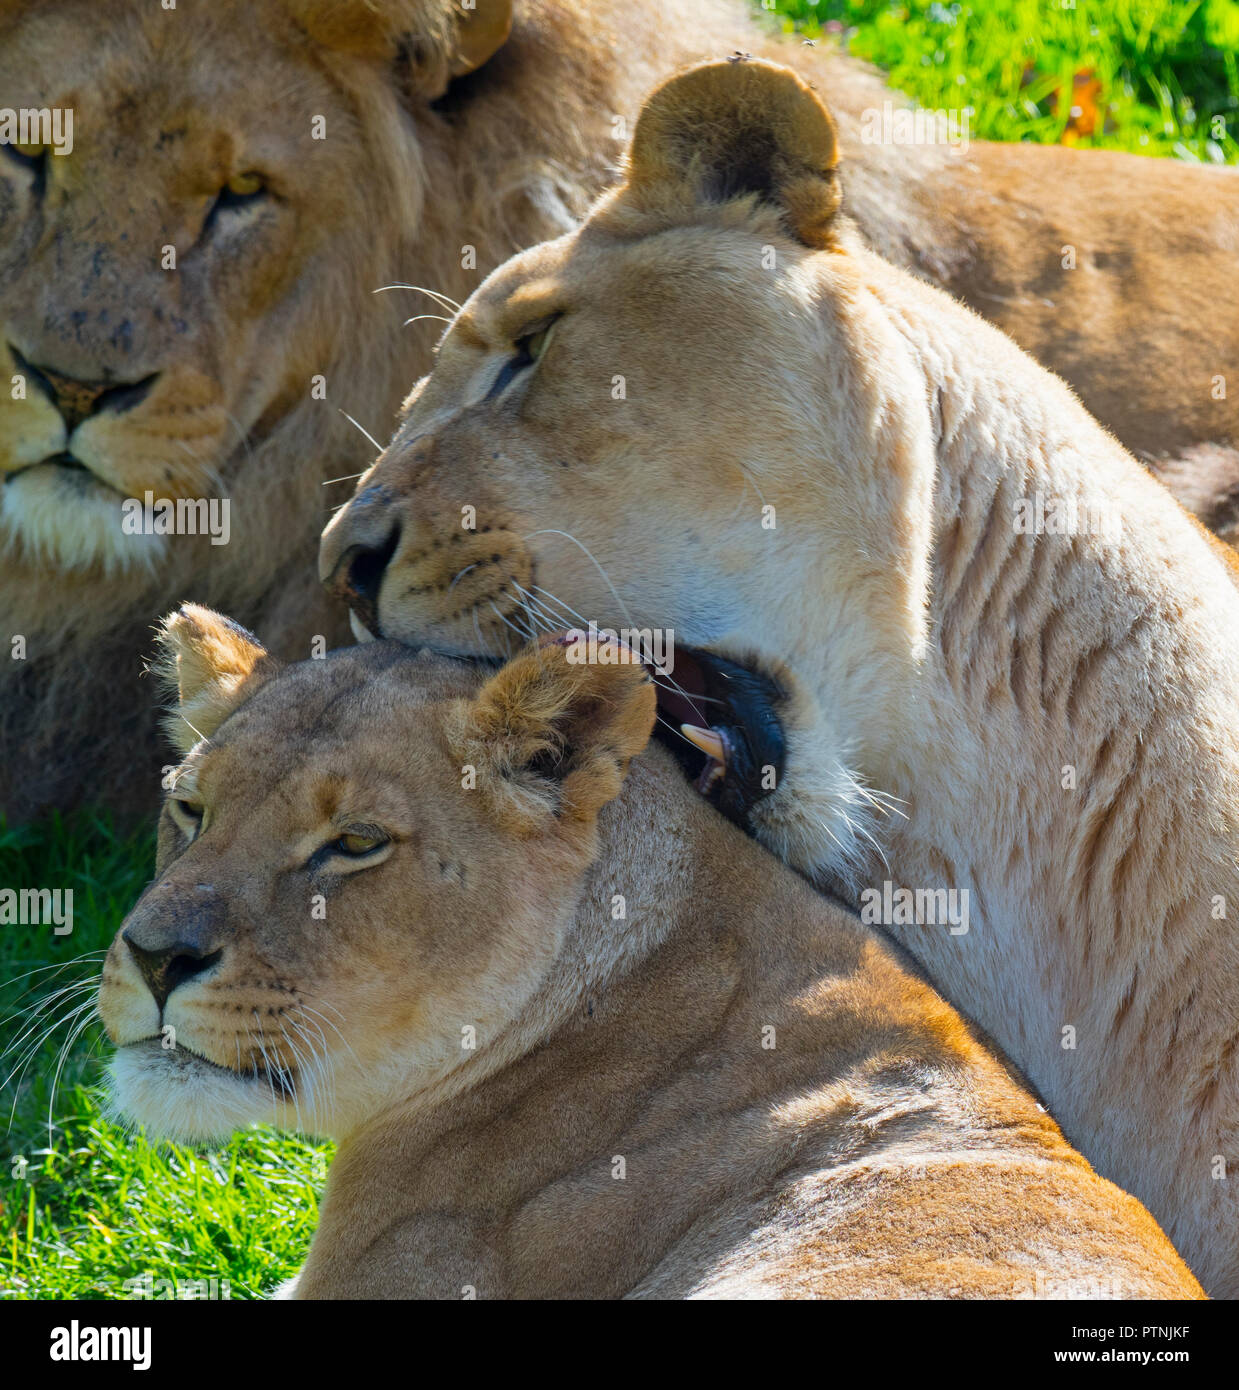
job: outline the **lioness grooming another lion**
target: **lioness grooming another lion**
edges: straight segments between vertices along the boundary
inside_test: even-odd
[[[838,152],[829,113],[790,70],[740,61],[693,69],[656,90],[639,117],[623,186],[602,199],[580,230],[513,259],[468,302],[442,342],[435,372],[412,391],[401,430],[323,537],[322,572],[369,633],[462,656],[502,654],[512,633],[564,617],[676,633],[678,695],[664,713],[713,754],[701,780],[711,799],[785,859],[860,906],[892,900],[896,889],[959,895],[970,905],[967,932],[896,915],[888,924],[951,1001],[980,1023],[1033,1080],[1068,1136],[1100,1170],[1146,1202],[1211,1293],[1239,1293],[1239,941],[1231,923],[1239,898],[1239,587],[1209,539],[1053,377],[971,312],[864,249],[839,221]]]
[[[0,91],[13,107],[73,111],[72,149],[0,148],[0,640],[16,659],[0,662],[0,807],[16,818],[83,798],[144,810],[157,801],[160,771],[148,696],[138,676],[155,618],[190,593],[261,627],[277,651],[302,656],[333,629],[308,572],[316,532],[370,452],[343,412],[381,439],[409,382],[428,369],[435,325],[406,319],[445,313],[513,250],[569,229],[608,181],[644,92],[681,62],[740,49],[786,57],[832,95],[848,160],[847,210],[878,250],[966,298],[1080,387],[1088,404],[1220,531],[1230,527],[1239,491],[1237,393],[1214,390],[1239,353],[1239,176],[1132,156],[970,142],[967,151],[866,141],[865,117],[893,99],[873,74],[837,55],[765,36],[742,5],[718,0],[382,0],[221,0],[169,9],[145,0],[0,0]],[[229,538],[153,529],[166,504],[228,501]],[[122,525],[122,503],[142,503],[140,531]]]
[[[158,876],[121,927],[105,965],[99,1007],[114,1043],[116,1101],[128,1116],[181,1139],[213,1139],[264,1116],[339,1138],[316,1233],[294,1291],[299,1298],[506,1297],[1201,1297],[1197,1283],[1140,1204],[1097,1176],[949,1007],[903,969],[877,935],[811,889],[702,803],[661,749],[640,757],[655,718],[654,684],[636,663],[577,660],[561,640],[527,652],[484,682],[477,670],[393,645],[357,647],[280,671],[248,634],[210,611],[187,607],[167,623],[162,640],[181,700],[169,723],[185,756],[161,818]]]

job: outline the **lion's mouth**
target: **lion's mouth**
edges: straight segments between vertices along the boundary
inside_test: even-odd
[[[124,495],[69,451],[62,451],[13,470],[3,475],[3,482],[9,483],[23,476],[35,474],[36,470],[50,470],[67,484],[83,487],[92,486],[117,496]]]
[[[292,1100],[296,1091],[296,1074],[294,1069],[283,1066],[269,1058],[261,1062],[256,1061],[248,1068],[239,1068],[219,1063],[179,1042],[166,1049],[161,1036],[152,1036],[127,1045],[161,1057],[165,1065],[184,1072],[204,1072],[214,1075],[223,1075],[241,1084],[258,1085],[278,1099]]]
[[[76,458],[71,452],[61,451],[42,460],[42,466],[55,466],[72,470],[79,470],[85,472],[90,471],[85,464]]]
[[[655,734],[670,749],[697,790],[715,805],[717,809],[747,831],[752,807],[776,789],[785,762],[785,738],[779,711],[787,696],[774,680],[758,670],[704,650],[676,646],[673,673],[656,672],[659,717]]]

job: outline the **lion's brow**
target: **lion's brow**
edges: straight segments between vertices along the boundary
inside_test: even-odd
[[[464,345],[486,351],[490,346],[490,341],[478,328],[472,315],[463,314],[458,316],[452,328],[452,333],[455,338]]]

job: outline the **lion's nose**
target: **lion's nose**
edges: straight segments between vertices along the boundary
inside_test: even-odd
[[[8,348],[19,371],[30,377],[56,407],[64,419],[67,432],[71,434],[82,421],[104,410],[122,413],[137,406],[148,394],[158,374],[153,374],[131,383],[87,382],[67,375],[45,365],[36,365],[28,361],[11,343]]]
[[[386,533],[376,540],[360,534],[356,531],[338,531],[330,538],[325,534],[320,555],[320,571],[328,591],[345,602],[373,634],[379,634],[378,601],[383,577],[399,543],[401,525],[388,519]]]
[[[173,991],[180,985],[206,972],[218,962],[223,953],[222,948],[211,950],[191,941],[177,941],[170,945],[153,947],[143,946],[127,928],[121,935],[161,1012]]]

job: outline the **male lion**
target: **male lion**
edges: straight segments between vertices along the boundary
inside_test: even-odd
[[[17,815],[84,796],[130,806],[154,802],[160,766],[139,670],[154,617],[190,592],[262,626],[282,652],[302,654],[332,626],[313,593],[308,557],[321,519],[366,446],[341,412],[381,437],[408,383],[428,367],[432,324],[401,324],[441,306],[411,290],[372,293],[399,281],[463,299],[511,251],[568,229],[606,182],[641,98],[656,77],[685,60],[745,48],[783,54],[814,76],[838,107],[850,169],[848,208],[878,249],[965,297],[1080,386],[1088,404],[1220,530],[1229,523],[1238,392],[1216,392],[1239,352],[1239,181],[1233,173],[1129,156],[971,143],[966,150],[867,142],[867,120],[891,95],[855,63],[763,35],[729,0],[480,0],[469,10],[450,0],[220,0],[166,10],[151,0],[0,0],[0,95],[16,109],[72,111],[72,149],[0,145],[0,633],[6,652],[0,664],[0,806]],[[178,502],[180,534],[158,532]],[[206,514],[209,501],[230,503],[226,519]]]
[[[1066,1132],[1099,1169],[1146,1202],[1208,1289],[1239,1294],[1239,980],[1239,942],[1229,920],[1239,901],[1239,595],[1228,557],[1082,408],[1066,387],[973,313],[865,249],[840,225],[836,138],[829,114],[797,75],[766,63],[698,67],[660,87],[640,114],[622,187],[602,199],[580,231],[518,256],[484,283],[445,335],[435,372],[412,391],[398,435],[323,536],[322,575],[352,603],[358,629],[461,656],[496,655],[517,631],[572,619],[674,633],[679,645],[665,717],[710,754],[698,785],[782,857],[885,921],[955,1003],[988,1030],[1037,1085]],[[912,920],[902,889],[936,902],[954,890],[970,905],[967,931]]]
[[[558,640],[524,654],[484,684],[474,669],[388,644],[348,649],[280,671],[248,634],[212,612],[188,606],[167,623],[163,639],[181,698],[170,724],[184,757],[161,820],[158,876],[123,924],[105,963],[99,1009],[115,1044],[116,1101],[128,1116],[181,1139],[212,1139],[262,1117],[335,1136],[341,1144],[296,1296],[304,1298],[717,1296],[1201,1297],[1201,1290],[1145,1210],[1090,1170],[1047,1115],[875,933],[810,889],[695,797],[660,749],[638,760],[655,718],[654,685],[625,648]]]

